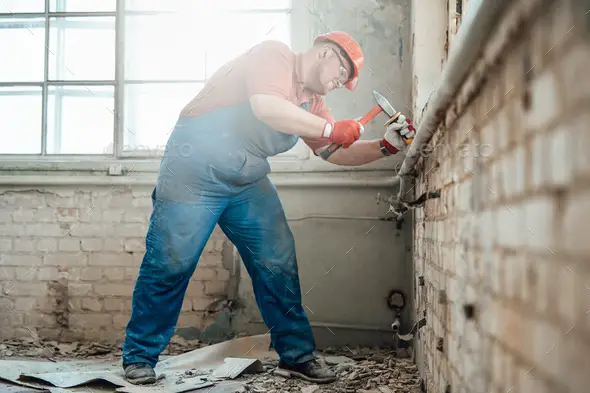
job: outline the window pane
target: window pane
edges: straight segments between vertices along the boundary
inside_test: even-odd
[[[95,11],[110,12],[116,10],[116,0],[50,0],[50,12],[97,12]]]
[[[45,10],[45,0],[4,0],[0,6],[0,13],[21,13],[25,12],[38,13],[43,13]]]
[[[55,80],[113,80],[115,73],[115,19],[111,17],[99,17],[95,18],[81,17],[68,17],[66,18],[51,18],[50,22],[49,65],[49,78]]]
[[[196,15],[197,13],[208,12],[212,10],[233,9],[287,9],[291,8],[292,0],[219,0],[217,1],[191,0],[126,0],[126,9],[136,11],[160,11],[183,12],[191,11]]]
[[[44,69],[44,47],[45,43],[44,32],[44,23],[43,19],[0,19],[0,53],[10,55],[0,61],[0,81],[9,82],[22,81],[20,82],[43,81]]]
[[[47,154],[109,154],[112,149],[114,130],[114,88],[110,86],[53,86],[49,88],[48,103],[48,131]]]
[[[186,0],[125,0],[125,9],[131,11],[157,11],[180,12],[185,11],[188,9],[196,7],[196,8],[203,7],[204,2],[202,1],[192,0],[190,5]],[[190,7],[192,3],[194,6]]]
[[[271,9],[275,10],[280,9],[290,9],[292,6],[292,0],[245,0],[241,1],[231,0],[219,0],[215,3],[225,9],[232,10],[236,10],[259,9],[261,10],[266,9]]]
[[[207,54],[207,77],[209,77],[226,62],[264,40],[279,40],[290,46],[290,14],[282,13],[266,13],[238,14],[218,13],[215,19],[211,18],[209,22],[210,30],[209,37],[214,37],[208,41],[210,45]]]
[[[41,154],[42,92],[40,87],[12,87],[8,88],[0,88],[0,141],[0,154]]]
[[[172,14],[170,15],[136,16],[127,16],[125,23],[125,33],[126,37],[125,46],[125,71],[126,79],[137,80],[205,80],[205,43],[210,37],[203,25],[203,18],[193,18],[186,15]]]
[[[163,149],[178,118],[179,113],[202,88],[203,84],[129,84],[125,86],[125,121],[124,150],[142,150]]]

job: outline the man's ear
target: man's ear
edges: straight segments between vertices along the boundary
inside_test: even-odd
[[[329,56],[330,48],[326,45],[322,45],[319,49],[318,54],[318,58],[320,59],[324,59],[328,57]]]

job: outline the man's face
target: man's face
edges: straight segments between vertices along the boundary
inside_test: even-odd
[[[348,63],[340,52],[338,48],[327,46],[321,49],[317,67],[318,89],[317,93],[324,95],[337,88],[343,87],[346,83],[352,71]]]

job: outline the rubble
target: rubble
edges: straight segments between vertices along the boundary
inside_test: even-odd
[[[264,392],[271,393],[287,392],[298,393],[346,393],[350,392],[367,393],[420,393],[420,380],[416,366],[408,357],[408,351],[361,348],[354,351],[346,347],[338,349],[330,348],[322,352],[318,352],[318,359],[338,374],[338,380],[329,384],[315,384],[296,378],[291,378],[276,369],[276,362],[263,361],[265,373],[245,376],[239,379],[245,380],[244,392],[260,393]]]
[[[93,357],[112,357],[116,358],[121,356],[121,352],[122,344],[108,344],[93,342],[80,342],[76,341],[68,342],[60,342],[49,340],[36,339],[32,337],[24,337],[18,339],[4,340],[0,341],[0,358],[23,357],[28,357],[56,359],[77,359]],[[181,337],[174,336],[166,349],[162,355],[176,355],[184,353],[206,346],[197,340],[186,340]]]
[[[281,393],[285,392],[298,393],[421,393],[419,377],[416,366],[412,360],[412,349],[344,348],[328,348],[317,352],[319,361],[334,371],[338,377],[337,381],[327,384],[317,384],[293,377],[277,369],[278,359],[269,353],[260,356],[258,366],[253,373],[243,373],[236,377],[230,376],[233,381],[240,382],[241,387],[237,391],[244,393]],[[58,362],[66,358],[84,358],[121,357],[121,345],[111,345],[88,342],[83,343],[79,342],[61,343],[30,338],[0,341],[0,358],[8,359],[18,357],[44,357]],[[170,383],[179,388],[188,387],[207,381],[214,374],[214,370],[207,367],[196,367],[192,366],[170,379]],[[181,354],[205,346],[196,340],[190,341],[174,337],[166,352],[170,354],[176,353]]]

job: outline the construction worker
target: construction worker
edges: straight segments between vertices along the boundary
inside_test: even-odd
[[[335,374],[314,359],[315,343],[310,324],[302,305],[294,240],[275,187],[266,175],[271,171],[267,158],[289,150],[301,139],[317,154],[333,142],[344,146],[327,159],[337,165],[358,165],[370,162],[405,149],[401,136],[413,137],[415,131],[404,115],[388,126],[383,139],[358,141],[363,125],[353,119],[335,121],[321,97],[338,88],[355,89],[365,59],[359,44],[346,33],[332,32],[315,38],[313,47],[305,53],[294,53],[284,43],[266,40],[221,67],[211,78],[201,91],[182,111],[168,141],[152,196],[153,209],[146,238],[146,249],[133,294],[132,311],[123,348],[123,365],[127,381],[136,384],[153,383],[157,379],[153,369],[174,332],[187,286],[209,237],[217,224],[236,247],[251,278],[258,308],[270,332],[272,345],[280,357],[279,367],[298,377],[317,383],[335,381]]]

